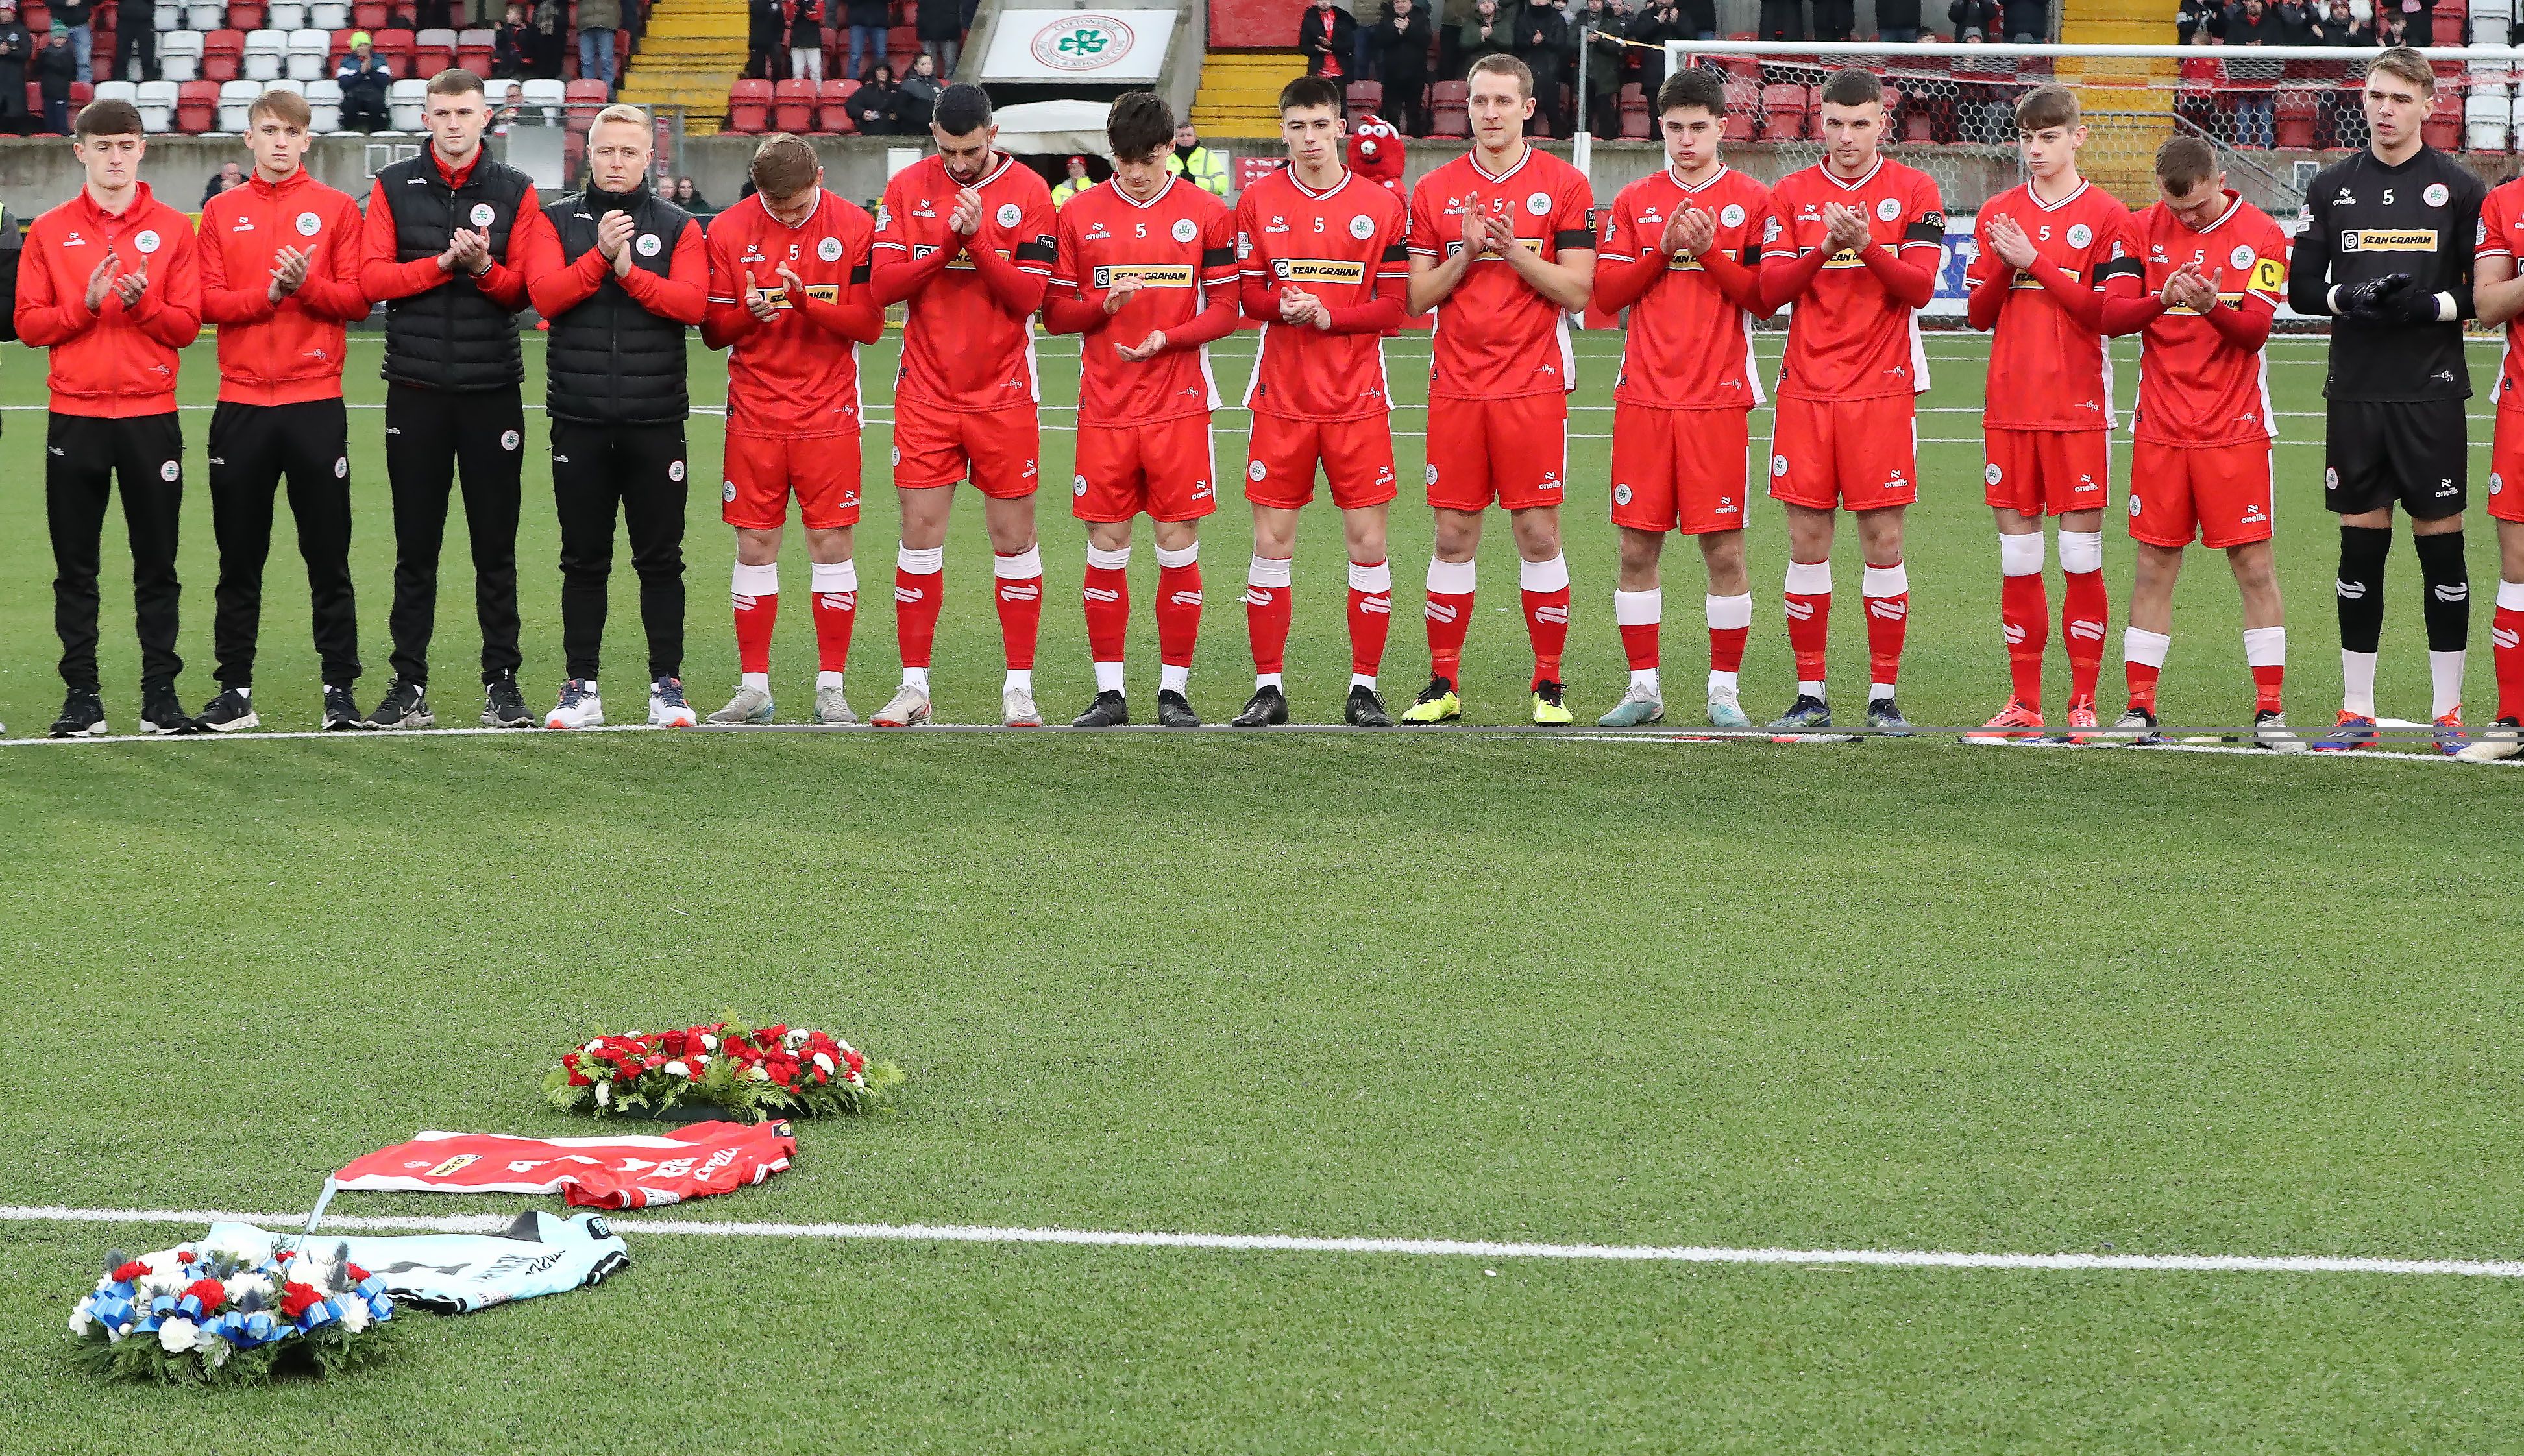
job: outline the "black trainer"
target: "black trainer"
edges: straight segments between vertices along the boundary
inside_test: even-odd
[[[1901,738],[1916,736],[1912,725],[1901,713],[1894,699],[1887,697],[1869,701],[1867,715],[1868,726],[1881,731],[1879,736]]]
[[[1231,720],[1231,726],[1249,727],[1285,725],[1288,720],[1288,707],[1284,692],[1279,686],[1258,687],[1248,701],[1243,710]]]
[[[2113,724],[2113,735],[2117,741],[2133,747],[2160,746],[2168,742],[2158,732],[2159,720],[2155,712],[2132,703]]]
[[[424,685],[397,677],[375,709],[364,721],[372,729],[425,729],[434,726],[434,715],[426,702]]]
[[[1129,724],[1129,716],[1125,695],[1118,691],[1102,690],[1097,692],[1088,708],[1072,720],[1071,726],[1082,728],[1105,728]]]
[[[527,706],[518,688],[513,674],[505,674],[485,684],[485,706],[481,716],[483,726],[498,728],[530,728],[538,725],[539,720]]]
[[[49,734],[56,739],[83,736],[104,736],[110,732],[99,692],[94,689],[73,689],[68,692],[60,714],[50,725]]]
[[[1158,721],[1160,726],[1174,728],[1194,728],[1202,726],[1201,720],[1193,709],[1185,694],[1172,690],[1161,690],[1158,699]]]
[[[364,720],[349,687],[327,684],[323,690],[322,731],[329,732],[362,730],[373,726]]]
[[[139,731],[164,736],[176,736],[202,731],[199,725],[183,708],[171,682],[153,685],[144,685]]]
[[[1823,699],[1808,694],[1800,694],[1781,716],[1772,721],[1768,726],[1772,732],[1802,732],[1831,727],[1831,717],[1827,704]]]
[[[259,717],[254,708],[247,691],[234,688],[226,688],[207,704],[195,720],[201,727],[216,733],[223,733],[259,727]]]
[[[1349,690],[1344,708],[1344,721],[1352,726],[1375,728],[1394,727],[1394,721],[1387,712],[1377,691],[1362,684],[1353,684]]]

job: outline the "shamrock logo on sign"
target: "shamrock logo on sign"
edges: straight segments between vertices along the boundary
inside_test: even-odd
[[[1136,36],[1128,23],[1109,15],[1089,14],[1063,18],[1059,23],[1037,33],[1030,47],[1034,59],[1047,70],[1073,72],[1101,70],[1121,61],[1131,50]]]
[[[1099,57],[1110,43],[1110,38],[1099,28],[1090,25],[1075,29],[1060,39],[1057,49],[1065,54],[1074,54],[1083,58]]]

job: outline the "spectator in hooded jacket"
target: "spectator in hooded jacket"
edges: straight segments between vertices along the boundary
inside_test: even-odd
[[[78,78],[78,60],[70,43],[71,35],[67,26],[57,24],[48,33],[47,42],[36,54],[34,67],[43,103],[43,129],[54,134],[67,134],[70,130],[69,104],[72,86]]]
[[[1467,73],[1472,64],[1485,55],[1511,52],[1511,31],[1507,18],[1501,15],[1498,0],[1476,0],[1475,12],[1465,22],[1459,30],[1455,71]]]
[[[896,81],[890,64],[880,61],[870,68],[844,106],[859,134],[876,135],[900,134],[904,128],[900,125],[901,88]]]

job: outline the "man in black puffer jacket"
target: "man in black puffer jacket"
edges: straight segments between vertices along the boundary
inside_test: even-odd
[[[390,630],[395,680],[368,721],[378,728],[428,727],[435,721],[425,698],[439,565],[451,491],[461,470],[481,634],[486,727],[530,727],[536,723],[515,683],[519,655],[515,558],[523,438],[522,361],[514,315],[526,303],[526,274],[510,264],[552,228],[526,174],[490,158],[481,143],[489,113],[478,76],[453,68],[430,80],[424,101],[430,147],[376,172],[365,217],[361,283],[368,298],[386,301],[386,451],[397,544]]]
[[[557,200],[544,211],[553,230],[519,255],[535,309],[550,322],[547,367],[555,497],[560,529],[561,617],[567,679],[545,724],[552,728],[590,728],[605,723],[598,679],[617,510],[628,531],[648,648],[648,719],[651,726],[693,727],[680,679],[685,608],[682,543],[688,486],[686,448],[686,329],[701,322],[706,304],[708,267],[702,226],[650,187],[654,124],[640,108],[615,104],[597,114],[587,137],[591,187]]]

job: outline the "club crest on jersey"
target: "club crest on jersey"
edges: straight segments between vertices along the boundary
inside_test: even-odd
[[[1720,218],[1722,225],[1728,227],[1737,227],[1742,225],[1747,216],[1740,205],[1729,203],[1721,210]]]
[[[1373,220],[1363,215],[1352,217],[1347,227],[1353,238],[1364,241],[1369,238],[1374,230]]]
[[[1876,210],[1878,218],[1887,222],[1898,219],[1901,210],[1900,202],[1894,198],[1887,197],[1880,201]]]
[[[470,210],[469,218],[476,227],[488,227],[496,218],[496,211],[489,203],[478,203]]]
[[[2078,223],[2070,226],[2065,235],[2067,243],[2073,248],[2085,248],[2092,242],[2092,231],[2086,224]]]
[[[1175,241],[1188,244],[1195,240],[1199,230],[1193,220],[1188,218],[1177,219],[1172,225],[1171,234]]]
[[[1549,209],[1550,199],[1546,193],[1536,190],[1527,198],[1526,206],[1529,213],[1537,217],[1545,216]]]
[[[2337,490],[2339,486],[2339,473],[2336,467],[2327,467],[2325,471],[2325,486],[2327,490]]]
[[[311,212],[301,212],[294,223],[297,232],[303,236],[316,236],[321,228],[321,220],[317,214]]]
[[[1003,204],[996,212],[997,224],[1004,227],[1012,227],[1018,224],[1022,217],[1022,209],[1012,202]]]
[[[2426,187],[2423,193],[2423,201],[2428,207],[2437,208],[2445,206],[2450,198],[2450,191],[2444,183],[2432,183]]]
[[[2249,269],[2255,262],[2255,255],[2252,248],[2245,244],[2238,244],[2229,257],[2230,266],[2239,270]]]
[[[653,233],[646,233],[639,236],[634,245],[638,256],[654,258],[661,251],[662,243],[658,236]]]
[[[160,234],[153,229],[144,229],[135,236],[134,246],[142,255],[154,254],[160,248],[162,241]]]

